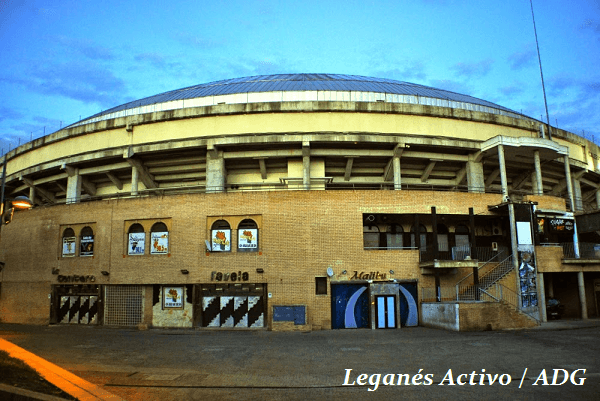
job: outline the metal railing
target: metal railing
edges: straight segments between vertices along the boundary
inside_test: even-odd
[[[486,260],[484,259],[478,259],[480,262],[478,269],[479,272],[490,264],[495,262],[499,264],[505,259],[509,256],[509,251],[507,247],[499,247],[495,255]],[[470,273],[457,282],[457,286],[463,285],[462,283],[467,280],[473,277],[473,273]]]
[[[503,302],[515,308],[518,308],[518,294],[502,284],[496,283],[486,289],[476,288],[472,286],[452,287],[424,287],[421,291],[421,302],[435,302],[439,299],[440,302],[455,302],[462,301],[485,302]]]
[[[563,258],[568,259],[600,259],[600,244],[592,243],[580,242],[578,243],[579,253],[579,258],[576,253],[574,243],[563,243],[561,244],[563,251]]]
[[[495,250],[491,247],[489,247],[456,246],[447,251],[441,250],[434,252],[433,245],[429,245],[420,249],[420,262],[430,262],[436,260],[452,261],[473,260],[477,260],[481,262],[486,262],[496,258],[498,254],[509,250],[507,249],[509,248],[501,247]]]

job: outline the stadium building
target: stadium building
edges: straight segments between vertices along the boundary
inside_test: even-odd
[[[311,330],[357,328],[382,329],[426,325],[460,331],[534,326],[547,318],[546,301],[557,298],[564,306],[563,317],[586,318],[599,315],[600,285],[600,215],[596,214],[600,200],[599,148],[592,142],[501,106],[480,99],[443,90],[386,79],[330,74],[289,74],[232,79],[189,87],[130,102],[90,117],[12,150],[4,157],[4,215],[0,243],[0,320],[9,323],[54,324],[86,324],[213,329]],[[31,198],[35,207],[19,212],[10,205],[18,195]]]

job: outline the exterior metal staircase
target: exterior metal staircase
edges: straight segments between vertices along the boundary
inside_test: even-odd
[[[495,262],[491,260],[484,263],[477,269],[480,270],[492,263],[496,264],[493,268],[483,276],[479,277],[479,284],[477,289],[474,284],[468,285],[461,285],[461,283],[472,277],[472,273],[468,275],[458,282],[456,286],[457,301],[471,301],[481,299],[481,295],[487,295],[496,301],[500,301],[495,296],[487,292],[487,290],[512,271],[514,268],[511,255],[507,257],[499,262]],[[507,254],[499,254],[504,256]]]

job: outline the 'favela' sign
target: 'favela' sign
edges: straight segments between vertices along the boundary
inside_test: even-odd
[[[374,272],[362,272],[354,271],[354,275],[349,279],[352,280],[385,280],[386,278],[386,273]]]

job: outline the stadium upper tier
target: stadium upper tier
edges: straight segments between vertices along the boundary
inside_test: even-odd
[[[426,86],[388,79],[350,75],[330,74],[278,74],[276,75],[263,75],[217,81],[175,90],[132,101],[91,116],[71,125],[75,126],[115,118],[160,111],[225,104],[277,102],[318,101],[333,102],[338,101],[357,102],[379,102],[417,104],[468,110],[504,115],[516,118],[529,118],[517,112],[490,102],[470,96]]]

